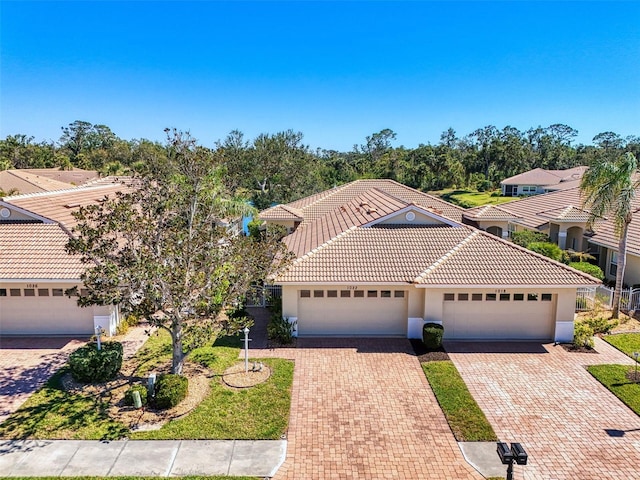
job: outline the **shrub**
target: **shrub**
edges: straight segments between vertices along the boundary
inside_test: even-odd
[[[616,320],[608,320],[603,317],[593,317],[589,318],[585,318],[582,323],[588,325],[592,330],[594,335],[599,334],[609,334],[613,328],[614,328],[620,323]]]
[[[117,342],[102,342],[101,350],[97,350],[97,346],[95,342],[91,342],[73,352],[69,357],[69,363],[73,377],[79,382],[88,383],[97,383],[107,381],[116,377],[122,365],[123,355],[123,348],[121,343]]]
[[[511,234],[511,238],[513,242],[518,245],[523,247],[528,248],[530,243],[539,242],[550,242],[550,237],[542,232],[537,232],[529,230],[523,230]]]
[[[579,322],[574,324],[574,335],[573,344],[576,348],[580,348],[584,347],[589,348],[594,348],[594,342],[593,338],[594,332],[592,328],[584,322]]]
[[[141,401],[143,406],[147,405],[148,401],[148,396],[147,398],[148,391],[146,386],[139,384],[137,384],[132,386],[126,391],[124,399],[125,405],[130,405],[128,406],[134,405],[133,392],[137,391],[140,395]]]
[[[282,344],[290,344],[293,340],[293,335],[295,328],[295,322],[291,323],[288,319],[281,316],[277,316],[273,315],[270,319],[267,329],[269,339]]]
[[[535,252],[557,261],[562,260],[563,256],[563,252],[558,245],[550,242],[534,242],[529,244],[527,248]]]
[[[128,314],[118,325],[116,331],[116,335],[123,335],[127,332],[130,327],[136,326],[139,322],[138,317],[132,314]]]
[[[599,266],[586,262],[572,262],[568,265],[576,269],[588,274],[600,280],[604,280],[604,274],[602,270]]]
[[[188,378],[183,376],[172,374],[159,375],[156,382],[154,404],[158,409],[166,409],[171,408],[179,404],[186,397],[188,390]]]
[[[423,342],[426,348],[432,350],[439,349],[442,345],[442,340],[444,332],[444,329],[442,325],[435,323],[426,323],[423,327]]]

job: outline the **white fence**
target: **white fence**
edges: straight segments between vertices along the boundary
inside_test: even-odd
[[[271,305],[272,299],[281,298],[282,292],[282,287],[275,285],[266,285],[262,286],[254,286],[246,296],[246,307],[266,307]]]
[[[600,302],[603,307],[611,310],[613,306],[613,298],[614,288],[600,285],[596,287],[591,287],[579,288],[577,292],[576,305],[576,311],[583,311],[592,309],[596,301]],[[637,310],[640,306],[640,287],[633,289],[623,289],[621,295],[620,308],[623,310]]]

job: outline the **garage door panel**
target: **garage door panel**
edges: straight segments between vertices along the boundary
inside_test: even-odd
[[[54,335],[71,334],[76,335],[93,334],[93,316],[91,308],[78,308],[75,299],[69,299],[65,297],[3,297],[0,307],[0,334],[7,335]]]
[[[336,336],[345,335],[406,335],[407,311],[406,298],[299,298],[298,313],[298,332],[299,336],[312,335],[332,335]]]
[[[553,338],[554,326],[554,302],[525,302],[521,303],[511,302],[443,302],[443,323],[445,330],[445,339],[502,339],[506,340],[519,339],[526,339],[547,340]]]

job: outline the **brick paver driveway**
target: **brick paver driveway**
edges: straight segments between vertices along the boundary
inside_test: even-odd
[[[289,430],[287,459],[275,479],[368,479],[479,479],[483,478],[465,462],[407,340],[397,339],[298,339],[298,348],[271,351],[251,352],[256,356],[281,356],[295,359],[295,369]]]
[[[446,347],[472,393],[502,441],[520,441],[529,454],[529,464],[525,467],[516,467],[518,478],[547,480],[552,479],[640,479],[640,418],[595,380],[585,369],[585,365],[600,363],[633,363],[630,359],[597,338],[596,348],[601,354],[581,354],[565,352],[560,346],[527,344],[451,343]]]
[[[38,338],[0,337],[0,423],[13,412],[61,366],[66,362],[67,355],[85,342],[70,338]]]

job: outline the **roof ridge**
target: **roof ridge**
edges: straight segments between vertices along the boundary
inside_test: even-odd
[[[350,185],[358,181],[359,180],[357,180],[332,188],[328,194],[324,196],[319,198],[305,206],[301,208],[302,212],[310,207],[328,198],[341,191],[349,185]]]
[[[306,253],[306,254],[296,259],[292,262],[291,266],[296,265],[307,258],[312,256],[330,245],[342,237],[345,236],[358,228],[357,226],[353,226],[342,232]]]
[[[112,187],[117,184],[112,183],[110,184],[101,184],[87,185],[76,186],[71,188],[51,191],[35,192],[34,193],[22,194],[12,196],[4,197],[4,201],[10,200],[14,200],[44,196],[53,195],[59,195],[63,194],[89,190],[96,189],[94,190],[104,189]]]
[[[425,278],[434,270],[443,263],[450,258],[463,247],[479,234],[480,231],[474,230],[464,239],[437,260],[430,266],[414,279],[414,283],[418,283]]]

